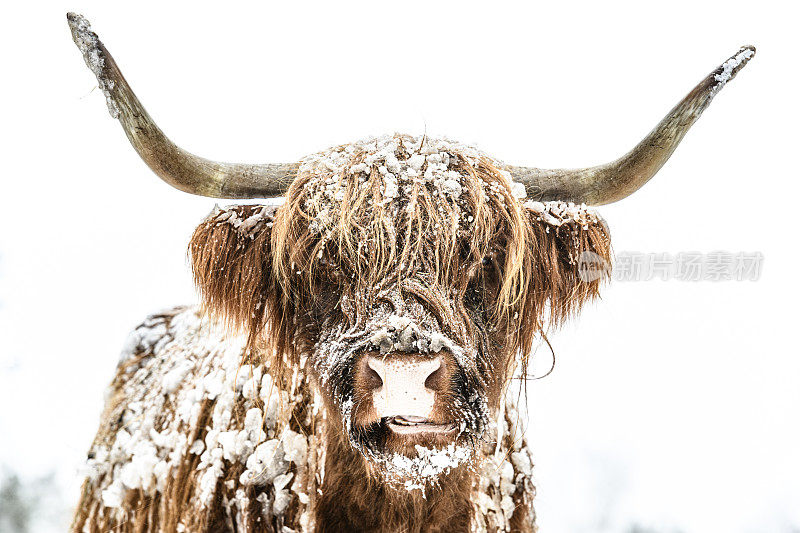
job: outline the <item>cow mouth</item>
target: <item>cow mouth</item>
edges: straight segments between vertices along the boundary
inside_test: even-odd
[[[403,435],[420,434],[448,434],[455,433],[458,428],[457,424],[451,423],[437,424],[424,417],[406,415],[404,416],[397,416],[385,418],[383,423],[394,433]]]

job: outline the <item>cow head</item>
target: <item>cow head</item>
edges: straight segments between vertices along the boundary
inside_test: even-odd
[[[398,135],[352,143],[316,154],[292,164],[247,165],[219,163],[199,158],[174,145],[153,122],[131,90],[110,55],[82,17],[69,14],[73,36],[106,95],[109,107],[144,160],[164,180],[183,191],[218,198],[287,197],[281,206],[238,205],[216,210],[196,229],[190,248],[195,277],[208,310],[249,334],[251,350],[280,377],[303,365],[310,369],[340,437],[359,452],[373,472],[408,486],[423,486],[470,460],[474,443],[480,440],[517,365],[524,370],[533,339],[550,325],[556,325],[595,295],[603,276],[581,271],[581,257],[610,261],[609,235],[602,220],[583,204],[602,205],[631,195],[657,172],[717,92],[754,55],[753,47],[744,47],[692,90],[641,143],[625,156],[609,164],[574,170],[547,170],[504,165],[470,147],[448,141]]]
[[[490,415],[497,407],[517,354],[528,354],[532,340],[546,322],[558,322],[596,294],[599,278],[581,276],[577,267],[581,252],[593,252],[608,260],[609,242],[604,223],[588,209],[565,203],[521,202],[507,172],[496,162],[472,149],[452,142],[399,135],[346,145],[304,159],[281,207],[239,206],[214,211],[196,231],[191,247],[195,276],[209,307],[266,344],[274,365],[309,365],[325,398],[327,407],[349,442],[384,473],[419,468],[396,457],[417,457],[420,449],[447,450],[448,461],[428,471],[431,476],[470,458],[474,442],[481,439]]]

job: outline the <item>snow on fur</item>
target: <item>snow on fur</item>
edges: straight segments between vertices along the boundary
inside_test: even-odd
[[[137,522],[135,517],[123,515],[131,496],[152,502],[169,490],[183,464],[193,464],[190,504],[197,513],[178,513],[175,526],[193,530],[201,525],[222,494],[229,501],[228,518],[245,525],[252,505],[258,506],[262,520],[275,521],[288,517],[289,506],[296,501],[292,517],[301,530],[309,530],[311,517],[306,510],[315,489],[315,475],[309,476],[309,467],[317,465],[317,439],[310,419],[300,428],[289,424],[289,417],[298,413],[298,405],[319,413],[318,400],[309,392],[300,368],[287,389],[274,382],[267,368],[243,364],[245,337],[227,335],[192,308],[179,308],[150,317],[133,332],[123,351],[117,377],[108,391],[107,422],[88,455],[86,489],[97,493],[103,506],[84,510],[84,529],[91,531],[105,523]],[[253,489],[231,491],[234,485]],[[291,427],[311,432],[303,435]]]
[[[377,171],[383,182],[381,204],[397,203],[401,200],[413,197],[413,187],[432,185],[434,197],[449,198],[460,208],[459,213],[469,218],[469,207],[460,199],[468,178],[457,169],[459,159],[463,159],[469,166],[475,168],[482,161],[488,161],[499,169],[504,167],[474,147],[444,138],[440,139],[396,134],[370,138],[326,150],[304,158],[299,173],[318,176],[307,185],[317,190],[306,206],[318,213],[311,227],[324,235],[329,232],[334,221],[329,217],[344,199],[349,180],[347,174],[357,176],[360,188],[366,186],[372,172]],[[525,198],[524,186],[513,183],[511,176],[507,171],[500,171],[517,198]],[[486,194],[499,195],[499,185],[482,182]],[[414,203],[405,205],[406,210],[413,213]],[[353,164],[354,159],[361,156],[360,162]],[[397,157],[402,152],[409,157]],[[471,224],[474,220],[465,220]]]
[[[268,368],[246,364],[246,336],[228,334],[201,315],[197,308],[187,307],[162,312],[149,318],[133,331],[123,351],[115,381],[109,387],[103,425],[88,455],[83,492],[96,494],[94,498],[83,498],[93,504],[79,508],[74,529],[86,531],[129,531],[156,515],[165,530],[192,531],[207,528],[214,517],[243,531],[257,530],[270,524],[278,531],[314,531],[314,499],[324,478],[324,418],[319,398],[309,383],[305,368],[299,368],[285,389],[273,380]],[[479,452],[480,460],[474,463],[479,475],[472,495],[475,512],[474,531],[504,531],[513,510],[512,496],[519,488],[526,498],[533,498],[530,454],[518,428],[519,418],[513,402],[509,400],[500,432],[501,442],[499,448],[490,438]],[[471,457],[472,452],[452,445],[451,449],[421,449],[417,458],[394,457],[392,471],[408,476],[411,490],[421,478],[442,473]],[[166,504],[178,491],[186,504],[176,509]],[[299,427],[295,417],[304,414]]]

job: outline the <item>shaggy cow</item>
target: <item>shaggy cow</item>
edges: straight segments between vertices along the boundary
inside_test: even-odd
[[[622,199],[643,185],[662,165],[715,94],[755,53],[752,47],[743,48],[699,84],[632,152],[612,164],[581,170],[544,170],[506,166],[474,149],[451,141],[397,135],[340,146],[288,165],[238,165],[212,162],[189,154],[169,141],[145,112],[109,54],[82,16],[68,15],[74,39],[136,150],[159,176],[183,191],[219,198],[286,197],[280,206],[244,205],[216,208],[196,230],[190,244],[191,263],[205,310],[178,308],[153,315],[137,328],[125,347],[88,460],[88,473],[72,529],[79,531],[533,531],[531,457],[520,429],[516,395],[505,395],[515,371],[524,372],[533,341],[548,327],[559,324],[595,295],[608,270],[581,270],[582,258],[610,261],[609,235],[601,218],[581,203],[602,204]]]

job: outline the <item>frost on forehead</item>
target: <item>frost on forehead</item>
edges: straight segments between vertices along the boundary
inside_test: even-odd
[[[456,170],[459,159],[472,167],[477,167],[480,160],[489,161],[499,168],[504,166],[472,146],[445,139],[437,139],[400,135],[394,135],[367,139],[334,148],[309,156],[303,161],[300,172],[309,172],[323,176],[329,176],[325,181],[325,196],[335,199],[348,176],[356,176],[362,184],[374,170],[383,178],[383,197],[388,201],[403,195],[411,184],[431,183],[435,188],[437,193],[455,198],[460,196],[465,176]],[[519,195],[520,188],[513,186],[510,174],[504,173],[510,187]]]
[[[380,180],[380,195],[372,195],[367,201],[386,208],[394,204],[412,214],[420,187],[428,189],[435,202],[450,202],[458,211],[460,221],[467,227],[474,222],[470,207],[462,196],[470,181],[476,181],[481,195],[494,194],[499,195],[502,186],[514,197],[524,198],[524,187],[512,182],[510,174],[502,170],[503,165],[471,146],[444,139],[394,135],[368,139],[341,146],[307,157],[301,165],[300,173],[314,176],[306,187],[310,187],[305,207],[309,213],[316,213],[311,228],[322,234],[334,224],[333,214],[340,210],[348,188],[354,182],[356,191],[368,187],[376,177]],[[465,167],[477,168],[484,161],[495,167],[505,180],[504,184],[482,182],[475,174],[465,172]],[[447,214],[440,209],[442,215]]]
[[[307,170],[309,166],[317,170],[323,167],[335,173],[346,171],[353,173],[367,172],[375,166],[381,174],[412,178],[422,176],[432,179],[438,171],[445,171],[450,157],[461,156],[474,166],[478,160],[487,156],[474,147],[445,139],[437,139],[400,135],[389,135],[376,138],[370,138],[326,150],[308,157],[303,163]],[[364,158],[357,164],[353,166],[353,158],[358,155]],[[437,166],[442,164],[446,167]]]

